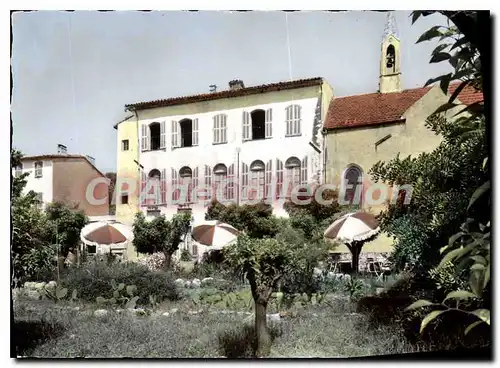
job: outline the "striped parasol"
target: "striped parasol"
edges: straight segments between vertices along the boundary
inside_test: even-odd
[[[379,233],[380,230],[378,222],[374,215],[364,212],[355,212],[344,215],[332,223],[325,231],[324,236],[329,239],[335,239],[347,243],[351,243],[355,241],[363,241],[368,239]]]
[[[203,245],[211,248],[209,249],[220,249],[236,240],[236,239],[240,232],[230,225],[216,220],[212,221],[206,221],[199,225],[194,227],[191,234],[193,239]]]

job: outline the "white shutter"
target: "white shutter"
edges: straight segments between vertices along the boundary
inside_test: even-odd
[[[172,121],[171,124],[171,136],[172,148],[178,148],[179,146],[178,132],[179,130],[178,122],[176,121]]]
[[[213,143],[219,143],[218,138],[219,140],[218,127],[218,115],[217,115],[213,117]]]
[[[147,125],[142,124],[141,127],[141,151],[145,151],[146,150],[147,140],[147,129],[148,129]]]
[[[247,199],[248,195],[248,175],[249,177],[248,169],[248,165],[247,165],[244,163],[242,163],[242,175],[241,188],[239,189],[241,193],[241,198],[243,199]]]
[[[243,112],[243,124],[242,128],[243,132],[243,141],[251,140],[252,139],[251,135],[250,122],[250,115],[248,112],[244,111]]]
[[[227,115],[222,115],[222,118],[219,124],[220,128],[220,135],[221,143],[227,143]]]
[[[192,120],[192,145],[194,146],[198,146],[199,142],[199,138],[198,123],[198,119],[196,118]]]
[[[177,192],[178,186],[178,172],[173,168],[171,168],[171,177],[172,197],[171,197],[173,201],[175,201],[179,199],[179,193]]]
[[[277,179],[276,192],[276,198],[281,198],[283,195],[283,163],[280,159],[276,159],[276,175]]]
[[[162,121],[160,124],[160,149],[165,149],[166,147],[166,125],[165,121]]]
[[[299,105],[295,105],[294,109],[295,114],[294,115],[294,123],[295,127],[294,132],[296,135],[301,135],[301,106]]]
[[[209,203],[212,197],[212,186],[211,167],[207,165],[205,165],[205,178],[204,178],[206,194],[206,200],[205,198],[206,203]]]
[[[166,169],[162,169],[161,176],[160,188],[161,196],[161,202],[159,203],[166,204],[167,202],[166,192],[167,186],[167,179],[166,174],[167,170]]]
[[[227,186],[227,190],[226,199],[229,200],[234,200],[234,187],[235,187],[234,183],[235,179],[234,172],[234,164],[231,164],[228,169],[228,176],[227,176],[229,183]]]
[[[139,199],[140,201],[140,205],[143,206],[145,205],[146,191],[146,183],[147,185],[146,178],[146,173],[143,171],[141,171],[141,189],[139,195],[140,195]]]
[[[265,172],[265,183],[264,198],[270,198],[271,194],[271,190],[272,172],[272,160],[270,160],[266,163]]]
[[[292,126],[291,112],[292,114],[292,106],[288,106],[286,109],[286,136],[290,136],[292,131],[291,124]]]
[[[301,171],[300,180],[301,184],[307,184],[308,178],[308,174],[307,176],[308,170],[308,158],[307,156],[302,160],[301,167]]]
[[[272,136],[272,109],[267,109],[265,113],[265,138],[271,138]]]

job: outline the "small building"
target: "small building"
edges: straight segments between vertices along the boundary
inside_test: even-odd
[[[32,190],[37,194],[41,207],[45,207],[48,202],[62,202],[71,206],[77,206],[88,216],[104,216],[109,214],[109,206],[107,198],[108,192],[108,180],[102,172],[98,170],[88,156],[63,153],[25,156],[21,160],[21,165],[12,169],[14,177],[26,173],[30,173],[26,178],[27,183],[24,189],[25,194]]]

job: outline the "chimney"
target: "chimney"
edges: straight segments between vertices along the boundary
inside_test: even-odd
[[[67,147],[65,145],[59,144],[58,143],[57,149],[57,153],[60,154],[66,154],[67,152]]]
[[[209,88],[210,88],[210,92],[213,93],[217,92],[217,85],[210,85]]]
[[[230,90],[234,91],[245,88],[242,80],[233,80],[229,82],[229,84]]]
[[[86,155],[86,156],[90,162],[94,165],[95,165],[95,158],[92,157],[88,155]]]

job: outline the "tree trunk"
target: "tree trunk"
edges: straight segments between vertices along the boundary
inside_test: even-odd
[[[269,332],[267,328],[267,302],[260,298],[257,300],[255,300],[255,328],[257,336],[257,357],[267,357],[270,353],[271,341]]]
[[[357,242],[353,242],[353,243],[349,248],[351,252],[352,258],[352,264],[351,262],[352,269],[354,274],[357,274],[359,270],[359,258],[362,247],[362,243]]]
[[[167,252],[164,252],[165,259],[164,266],[165,269],[169,269],[171,265],[172,256],[173,255]]]

